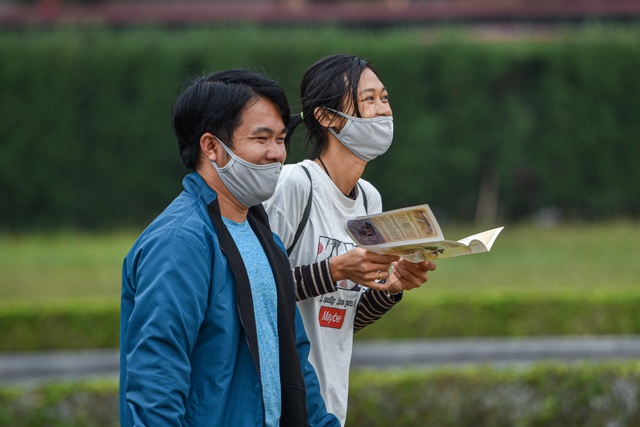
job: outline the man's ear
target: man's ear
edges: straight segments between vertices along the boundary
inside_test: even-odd
[[[202,135],[200,139],[200,145],[201,151],[209,160],[213,161],[217,161],[218,150],[220,149],[218,146],[219,142],[211,133],[207,132]]]

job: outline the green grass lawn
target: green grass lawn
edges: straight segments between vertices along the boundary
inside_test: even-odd
[[[2,279],[0,290],[0,302],[17,302],[42,303],[47,302],[66,302],[73,300],[118,301],[120,293],[122,261],[126,253],[137,237],[137,232],[119,232],[115,233],[93,234],[64,233],[52,234],[0,235],[0,275]]]
[[[420,295],[468,294],[471,299],[474,295],[502,293],[532,295],[598,294],[640,292],[640,285],[638,261],[640,257],[640,222],[616,222],[587,225],[568,225],[550,228],[543,228],[527,225],[505,227],[489,253],[442,260],[438,262],[438,269],[431,275],[428,283],[420,291]],[[458,239],[481,230],[471,229],[454,230],[450,233],[445,227],[444,233],[447,238]]]
[[[640,293],[640,285],[638,261],[640,257],[640,222],[610,222],[590,225],[567,225],[551,228],[540,228],[530,225],[506,226],[490,253],[440,260],[436,271],[431,273],[429,282],[420,289],[411,291],[410,298],[440,298],[465,296],[470,299],[499,294],[518,295],[591,295]],[[84,301],[119,301],[122,259],[138,235],[137,231],[97,234],[62,233],[49,234],[0,235],[0,300],[3,304]],[[450,239],[458,239],[483,230],[477,227],[443,226],[444,235]]]

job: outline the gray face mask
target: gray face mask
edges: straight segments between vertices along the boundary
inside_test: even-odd
[[[357,156],[363,160],[368,162],[385,153],[391,145],[393,138],[393,116],[381,116],[373,118],[362,118],[351,116],[335,110],[327,109],[347,119],[347,122],[338,135],[333,129],[329,128],[329,130],[340,142]]]
[[[237,156],[216,137],[223,148],[231,158],[227,165],[221,168],[213,161],[210,162],[216,170],[223,183],[238,202],[247,207],[256,206],[271,197],[275,190],[283,164],[278,162],[262,165],[254,164],[246,161]]]

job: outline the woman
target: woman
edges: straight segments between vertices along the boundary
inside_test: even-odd
[[[344,425],[347,410],[348,382],[354,332],[375,321],[402,299],[402,291],[418,287],[427,280],[427,272],[435,269],[435,264],[428,262],[413,264],[390,255],[380,255],[357,248],[344,230],[346,220],[357,216],[382,212],[381,195],[371,184],[361,178],[367,162],[384,153],[390,146],[393,135],[392,113],[386,89],[369,63],[355,56],[333,55],[317,62],[307,70],[301,84],[302,114],[293,118],[289,136],[302,120],[307,128],[307,143],[311,147],[310,158],[295,165],[285,165],[274,196],[265,203],[272,228],[282,239],[287,248],[294,271],[298,304],[311,344],[310,359],[317,372],[328,411],[334,413]]]

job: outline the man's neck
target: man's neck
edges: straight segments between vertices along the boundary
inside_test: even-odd
[[[226,218],[235,222],[240,223],[245,221],[248,213],[248,209],[235,200],[235,198],[221,194],[221,191],[214,189],[218,195],[218,197],[221,215]]]
[[[248,212],[248,208],[241,204],[234,198],[215,172],[212,172],[212,169],[208,168],[203,168],[198,170],[198,172],[209,186],[216,192],[220,209],[221,215],[226,218],[238,223],[242,222],[246,219]]]

